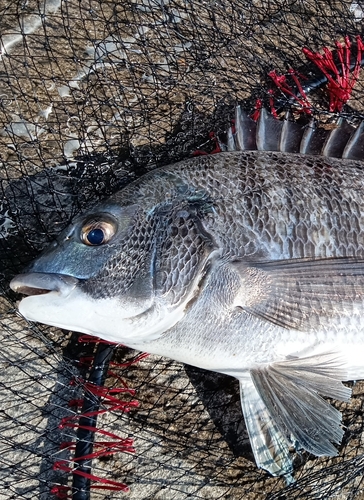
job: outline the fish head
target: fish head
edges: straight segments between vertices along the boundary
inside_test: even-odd
[[[140,203],[121,204],[118,197],[106,202],[76,218],[43,253],[30,266],[24,273],[15,277],[10,285],[13,290],[28,295],[19,303],[19,311],[27,319],[66,329],[93,335],[111,341],[131,346],[142,341],[149,341],[160,336],[183,316],[186,306],[196,294],[196,288],[211,249],[205,234],[201,233],[196,213],[183,206],[164,201],[147,206]]]

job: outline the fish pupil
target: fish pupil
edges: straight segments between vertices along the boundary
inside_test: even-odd
[[[102,229],[96,228],[97,229],[92,229],[87,235],[87,239],[90,244],[93,245],[100,245],[103,243],[104,239],[104,233]]]

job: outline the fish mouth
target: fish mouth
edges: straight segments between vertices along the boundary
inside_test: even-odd
[[[52,292],[55,292],[63,296],[67,295],[77,286],[79,279],[67,275],[47,273],[28,273],[24,274],[20,274],[14,277],[10,284],[10,288],[14,291],[21,294],[29,296],[41,295],[48,294]]]

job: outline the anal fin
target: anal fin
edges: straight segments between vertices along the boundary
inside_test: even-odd
[[[241,403],[248,434],[257,466],[264,469],[274,476],[286,476],[287,481],[291,482],[292,463],[289,450],[290,443],[283,435],[272,418],[251,379],[239,380],[240,386]]]

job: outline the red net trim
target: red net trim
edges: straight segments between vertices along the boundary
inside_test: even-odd
[[[96,418],[100,415],[110,412],[120,411],[126,413],[140,405],[137,400],[124,401],[117,396],[127,393],[134,397],[136,391],[128,387],[126,383],[116,371],[118,369],[126,369],[149,355],[145,352],[123,363],[111,362],[107,366],[107,375],[116,378],[122,387],[110,388],[87,381],[80,377],[71,380],[70,385],[82,387],[86,394],[90,394],[95,397],[95,401],[99,400],[99,404],[96,403],[96,409],[92,411],[85,411],[63,418],[59,424],[60,429],[71,428],[92,433],[95,437],[94,441],[90,443],[90,452],[65,460],[55,462],[53,468],[70,474],[83,477],[86,481],[90,481],[88,488],[94,490],[122,491],[126,492],[130,489],[122,482],[106,479],[90,472],[79,468],[79,463],[119,453],[135,453],[134,442],[132,438],[124,438],[93,425],[87,425],[87,418],[96,423]],[[50,492],[60,499],[73,499],[74,491],[72,487],[63,485],[54,485]],[[79,366],[97,366],[94,356],[85,356],[79,359]],[[77,442],[61,442],[61,449],[73,452],[76,450]],[[84,398],[70,400],[69,406],[78,409],[84,406]],[[79,337],[79,342],[88,341],[88,336]],[[110,441],[96,440],[96,436],[105,437]],[[109,370],[109,365],[113,366],[113,370]],[[94,342],[94,338],[90,337],[91,342]]]
[[[360,36],[356,36],[356,56],[353,61],[352,52],[352,44],[348,35],[342,43],[335,41],[336,51],[332,51],[325,47],[323,49],[323,54],[313,52],[307,48],[303,48],[303,52],[307,58],[315,64],[322,72],[328,80],[327,89],[330,101],[329,112],[338,112],[342,111],[343,106],[350,98],[354,86],[358,79],[362,61],[362,56],[364,45]],[[334,55],[336,53],[339,65],[335,62]]]

